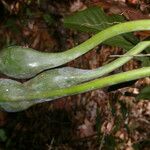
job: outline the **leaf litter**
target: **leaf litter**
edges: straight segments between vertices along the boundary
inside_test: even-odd
[[[0,113],[0,126],[7,133],[7,138],[2,142],[0,144],[1,149],[26,149],[62,149],[66,150],[71,149],[109,149],[108,144],[113,148],[131,150],[138,146],[140,149],[142,144],[142,150],[146,150],[149,146],[147,141],[150,136],[149,130],[150,124],[150,104],[149,100],[144,100],[137,101],[135,97],[146,85],[150,85],[150,78],[145,78],[137,81],[130,85],[121,85],[121,87],[109,87],[109,93],[107,88],[78,95],[59,99],[54,102],[39,104],[23,112],[11,114],[3,112]],[[21,30],[17,34],[13,34],[12,28],[6,28],[4,24],[0,25],[3,29],[0,33],[5,41],[0,41],[0,46],[3,47],[6,43],[11,45],[15,43],[26,46],[32,47],[37,49],[51,52],[62,47],[63,43],[68,47],[72,47],[81,41],[77,38],[78,36],[88,38],[87,33],[81,33],[70,30],[63,29],[62,20],[63,16],[90,6],[97,4],[109,13],[115,13],[114,8],[128,19],[131,20],[139,19],[139,16],[145,18],[149,17],[147,11],[148,4],[142,0],[140,3],[134,3],[130,0],[126,3],[120,0],[111,2],[95,0],[85,1],[74,1],[65,0],[61,2],[57,0],[49,3],[46,1],[42,3],[41,9],[45,8],[53,14],[60,18],[59,22],[53,24],[51,30],[43,21],[41,16],[31,18],[32,21],[27,20],[27,26],[21,26],[20,20],[16,20],[16,28],[20,27]],[[109,56],[115,54],[122,55],[122,49],[116,47],[104,46],[97,46],[94,50],[79,58],[67,64],[68,66],[73,67],[91,69],[96,68],[112,60]],[[24,5],[28,5],[32,10],[35,5],[34,11],[38,12],[39,5],[35,2],[25,0],[21,2],[19,1],[8,3],[2,0],[9,5],[5,5],[10,13],[18,15]],[[140,63],[136,60],[132,60],[121,68],[113,72],[116,73],[122,71],[131,70],[140,66]],[[150,35],[143,32],[139,32],[138,37],[145,37]],[[58,26],[61,26],[61,34]],[[64,37],[61,40],[58,36]]]

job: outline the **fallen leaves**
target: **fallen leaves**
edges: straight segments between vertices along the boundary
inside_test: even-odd
[[[150,102],[147,100],[143,100],[137,101],[135,97],[139,93],[141,89],[147,85],[150,85],[150,78],[145,78],[139,80],[131,86],[122,88],[118,88],[114,91],[108,92],[107,88],[86,93],[61,99],[50,103],[41,104],[37,105],[22,113],[12,115],[1,112],[0,115],[0,126],[3,127],[7,125],[11,133],[9,133],[9,137],[16,150],[16,146],[22,145],[26,148],[27,137],[32,147],[36,146],[38,141],[38,148],[42,146],[48,148],[65,149],[77,149],[83,147],[91,149],[97,149],[101,143],[102,136],[104,140],[102,147],[109,144],[106,139],[106,136],[111,136],[117,144],[118,149],[133,150],[133,144],[148,138],[150,129]],[[60,47],[60,41],[51,34],[51,30],[43,20],[41,16],[37,15],[36,17],[27,20],[23,26],[17,19],[16,24],[22,32],[15,36],[11,30],[12,29],[6,28],[0,32],[1,36],[9,42],[12,38],[17,43],[26,46],[26,45],[40,50],[49,51],[55,47]],[[143,19],[150,18],[147,12],[149,7],[147,3],[140,2],[139,10],[133,6],[138,4],[136,0],[128,0],[128,3],[132,3],[132,6],[127,5],[124,0],[117,3],[113,1],[109,1],[91,0],[90,6],[93,5],[100,6],[109,13],[107,14],[116,13],[124,16],[129,20]],[[94,50],[79,58],[67,64],[71,66],[82,68],[94,69],[107,63],[113,59],[108,56],[117,54],[119,55],[123,53],[122,49],[106,46],[97,46]],[[82,0],[77,0],[66,3],[62,1],[59,4],[58,1],[54,1],[53,5],[48,3],[46,8],[50,8],[53,15],[60,16],[60,21],[68,9],[70,14],[70,12],[79,11],[88,7]],[[67,48],[71,48],[78,43],[80,43],[89,38],[89,35],[72,31],[68,31],[65,33],[63,29],[61,29],[62,33],[58,34],[61,39],[65,36],[64,44]],[[115,72],[131,70],[140,66],[139,62],[132,60]],[[10,13],[18,15],[21,8],[20,4],[13,0],[11,7],[7,8]],[[150,37],[150,33],[148,31],[144,32],[138,32],[134,34],[143,39]],[[29,2],[25,1],[29,6]],[[3,5],[8,6],[3,3]]]
[[[85,4],[80,0],[77,0],[73,2],[70,7],[70,12],[77,12],[75,11],[83,10],[87,8]]]
[[[147,14],[143,14],[142,11],[141,11],[138,9],[128,6],[124,3],[115,2],[111,1],[113,2],[108,1],[110,2],[106,1],[100,1],[102,2],[98,2],[93,4],[94,6],[98,6],[104,8],[104,9],[109,11],[109,13],[116,14],[120,14],[124,16],[129,20],[133,20],[146,19],[150,19],[150,16]]]

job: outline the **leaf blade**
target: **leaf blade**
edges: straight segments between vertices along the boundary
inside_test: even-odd
[[[71,16],[65,18],[64,21],[64,25],[65,27],[75,29],[82,32],[87,32],[96,33],[105,29],[115,24],[120,23],[125,21],[124,17],[119,15],[117,15],[107,16],[100,8],[96,7],[92,7],[80,12],[78,12],[76,13]],[[131,34],[125,34],[123,35],[117,36],[114,38],[112,38],[104,42],[103,43],[107,45],[114,46],[118,46],[127,50],[131,49],[135,43],[136,45],[138,41],[138,40],[136,37]]]

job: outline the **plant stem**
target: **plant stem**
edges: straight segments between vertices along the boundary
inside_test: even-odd
[[[109,73],[117,68],[121,66],[127,62],[132,58],[133,58],[133,56],[139,53],[149,46],[150,46],[150,41],[145,41],[138,43],[138,44],[125,54],[122,56],[126,56],[127,57],[122,57],[115,60],[110,63],[103,66],[97,69],[96,69],[89,71],[89,73],[85,75],[85,74],[80,76],[79,78],[83,78],[83,81],[85,81],[100,77],[107,74],[108,73]]]
[[[35,91],[38,93],[45,91],[46,92],[47,91],[56,90],[64,88],[69,87],[86,82],[93,79],[98,78],[109,73],[117,68],[121,66],[131,59],[132,59],[132,56],[127,56],[130,55],[134,55],[139,53],[143,50],[148,46],[150,45],[150,41],[144,41],[137,44],[137,45],[125,54],[124,55],[128,57],[122,57],[115,60],[110,63],[96,69],[91,70],[87,70],[69,67],[66,67],[49,70],[42,73],[38,75],[34,78],[29,80],[26,82],[24,82],[22,86],[27,87],[31,91]]]
[[[118,35],[124,33],[143,30],[150,30],[150,20],[140,20],[136,21],[131,21],[115,25],[104,30],[91,37],[91,38],[79,45],[64,52],[54,53],[45,53],[33,50],[34,49],[28,48],[23,48],[19,46],[14,46],[6,48],[1,51],[0,52],[0,72],[8,76],[19,79],[25,79],[33,77],[39,73],[47,69],[53,68],[64,64],[75,59],[80,56],[84,54],[99,44],[108,39]]]
[[[38,94],[30,93],[29,94],[27,98],[28,101],[32,100],[41,99],[48,99],[50,100],[66,96],[71,95],[82,93],[89,91],[94,90],[101,88],[108,87],[106,86],[114,85],[120,83],[129,81],[134,80],[145,77],[150,76],[150,67],[145,67],[143,68],[137,69],[130,71],[129,71],[122,73],[117,74],[106,77],[105,77],[91,81],[90,81],[86,83],[81,84],[67,88],[56,90],[49,91],[45,92],[42,92]]]
[[[104,41],[108,39],[118,35],[121,34],[129,32],[144,30],[150,30],[150,20],[140,20],[136,21],[131,21],[123,23],[118,23],[120,24],[115,25],[104,30],[91,37],[91,38],[79,45],[71,49],[64,52],[58,53],[60,56],[59,62],[58,63],[55,67],[66,63],[84,54],[98,45]],[[63,59],[61,61],[61,58],[65,58]]]

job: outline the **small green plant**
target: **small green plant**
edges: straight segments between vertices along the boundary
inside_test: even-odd
[[[150,41],[144,41],[140,42],[125,54],[123,55],[127,57],[121,57],[110,63],[97,69],[91,70],[84,70],[75,68],[67,67],[53,69],[45,71],[47,69],[53,68],[59,66],[68,62],[84,54],[102,42],[108,39],[121,34],[134,31],[146,30],[150,30],[150,20],[141,20],[137,21],[131,21],[123,23],[118,24],[108,28],[98,33],[83,43],[71,49],[61,53],[45,53],[39,52],[29,48],[24,48],[19,46],[15,46],[3,49],[0,53],[0,71],[5,74],[11,77],[19,79],[25,79],[35,77],[23,83],[10,79],[0,79],[0,104],[3,109],[7,111],[20,111],[26,109],[34,104],[52,100],[65,96],[81,93],[92,90],[112,85],[123,82],[137,79],[148,76],[150,75],[150,67],[145,67],[131,71],[97,79],[94,79],[103,76],[121,66],[146,48],[150,46]]]

